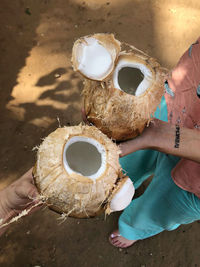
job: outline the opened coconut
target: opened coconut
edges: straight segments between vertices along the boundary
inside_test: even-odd
[[[162,68],[156,60],[130,45],[122,43],[115,39],[113,34],[96,34],[81,38],[74,43],[72,54],[72,62],[75,70],[81,73],[84,77],[84,88],[83,92],[84,104],[84,108],[86,115],[88,121],[92,123],[110,138],[118,140],[124,140],[132,138],[141,133],[150,120],[161,100],[164,90],[163,84],[166,74],[166,69]]]
[[[70,216],[82,218],[95,216],[104,211],[108,213],[115,211],[124,209],[131,201],[134,194],[134,187],[130,179],[122,174],[119,162],[119,151],[117,146],[105,135],[94,126],[86,126],[81,125],[77,126],[59,128],[49,135],[42,143],[38,149],[37,156],[37,161],[33,172],[36,185],[40,193],[44,198],[49,206],[54,210],[66,214]]]

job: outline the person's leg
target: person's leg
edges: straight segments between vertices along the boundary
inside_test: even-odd
[[[174,230],[181,224],[187,224],[200,219],[200,199],[193,194],[179,188],[173,181],[171,177],[171,169],[176,165],[180,158],[170,156],[160,153],[158,159],[156,172],[152,181],[147,189],[141,197],[134,199],[130,205],[125,210],[120,217],[119,222],[119,232],[114,232],[114,236],[110,236],[110,241],[114,246],[121,247],[127,247],[133,244],[137,240],[144,239],[155,235],[165,230]]]
[[[135,189],[137,189],[143,182],[145,180],[153,174],[155,170],[158,152],[157,151],[149,150],[139,150],[124,157],[120,159],[120,164],[124,172],[133,182]]]

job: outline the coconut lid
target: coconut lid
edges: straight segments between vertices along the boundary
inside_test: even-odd
[[[115,62],[121,49],[119,41],[115,39],[113,34],[105,34],[96,34],[80,38],[74,44],[72,52],[72,63],[75,71],[79,71],[81,74],[90,79],[100,81],[104,80],[114,69]]]
[[[117,186],[113,192],[109,202],[108,205],[109,212],[107,213],[111,212],[120,211],[124,209],[130,204],[135,193],[135,189],[133,183],[129,177],[124,177],[124,178],[120,180]]]

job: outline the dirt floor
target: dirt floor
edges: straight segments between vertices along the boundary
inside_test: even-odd
[[[78,0],[17,0],[13,1],[1,0],[0,5],[0,153],[0,189],[4,187],[16,179],[33,165],[35,161],[35,153],[31,149],[41,143],[42,138],[46,136],[58,127],[57,116],[62,125],[75,125],[81,121],[80,111],[82,82],[79,76],[73,72],[70,61],[72,45],[75,40],[81,36],[97,32],[113,32],[118,39],[134,45],[140,49],[157,58],[164,67],[173,68],[181,54],[195,41],[200,34],[200,0],[95,0],[82,1]],[[184,226],[173,232],[164,232],[152,238],[137,243],[132,247],[126,250],[116,249],[109,245],[107,238],[110,232],[117,227],[118,212],[106,218],[100,217],[92,219],[80,220],[69,218],[60,225],[59,215],[47,209],[42,209],[12,225],[0,240],[0,266],[7,267],[37,266],[104,267],[110,266],[119,267],[123,266],[130,267],[189,267],[200,266],[200,239],[199,232],[200,226],[198,222]]]

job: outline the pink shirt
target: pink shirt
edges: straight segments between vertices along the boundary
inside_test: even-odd
[[[169,88],[166,91],[165,96],[167,104],[168,112],[168,119],[170,123],[196,130],[200,132],[200,37],[185,53],[181,58],[177,66],[174,68],[168,81]],[[186,159],[181,159],[180,161],[172,171],[172,177],[175,183],[180,187],[185,190],[193,193],[200,198],[200,164]],[[180,136],[180,144],[181,142],[181,134]]]

